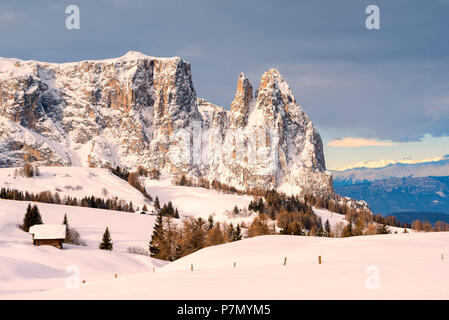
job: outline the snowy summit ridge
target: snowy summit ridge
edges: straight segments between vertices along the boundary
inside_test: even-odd
[[[0,167],[20,166],[29,161],[41,165],[102,167],[110,165],[131,168],[141,165],[174,174],[185,173],[192,176],[214,179],[240,189],[256,187],[279,189],[288,193],[333,193],[331,175],[326,171],[321,137],[294,97],[287,83],[276,69],[270,69],[263,74],[258,90],[254,91],[251,82],[242,72],[239,76],[234,100],[229,111],[197,97],[192,80],[190,64],[178,57],[158,58],[131,51],[119,58],[65,63],[59,64],[0,57],[0,147],[3,151],[0,157]]]

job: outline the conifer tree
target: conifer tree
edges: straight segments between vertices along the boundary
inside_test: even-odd
[[[154,207],[156,211],[159,211],[161,209],[159,200],[157,196],[156,197],[154,203]]]
[[[144,204],[143,208],[142,206],[142,211],[147,212],[148,210],[146,204]]]
[[[225,232],[226,240],[229,242],[235,241],[234,240],[233,241],[234,237],[235,230],[233,225],[232,223],[226,228]]]
[[[69,228],[68,217],[67,219],[67,215],[65,212],[64,216],[62,225],[63,224],[66,225],[67,230]]]
[[[241,228],[239,224],[237,224],[237,228],[236,226],[233,236],[233,241],[237,241],[242,239]]]
[[[66,232],[65,241],[66,243],[69,242],[70,238],[71,238],[70,234],[70,230],[69,225],[67,214],[65,212],[62,224],[66,226]]]
[[[349,237],[353,236],[353,227],[351,219],[348,224],[344,227],[342,235],[344,237]]]
[[[331,228],[328,218],[325,223],[325,235],[326,237],[330,237],[331,235]]]
[[[102,242],[99,245],[99,249],[112,251],[113,249],[113,243],[111,242],[111,238],[110,233],[108,229],[108,227],[106,227],[106,229],[104,233],[102,238]]]
[[[208,231],[213,229],[215,225],[214,217],[210,214],[208,218],[207,219],[206,230]]]
[[[153,257],[157,258],[161,258],[162,255],[164,255],[164,250],[163,246],[164,244],[165,232],[163,224],[163,217],[162,212],[159,212],[155,223],[153,227],[153,232],[149,245],[150,256]]]
[[[29,204],[25,215],[23,221],[22,229],[27,232],[29,231],[30,227],[34,226],[32,225],[42,224],[42,218],[38,209],[37,205],[32,206],[31,208],[31,204]]]

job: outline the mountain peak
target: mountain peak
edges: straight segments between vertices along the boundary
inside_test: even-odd
[[[292,194],[311,193],[316,194],[333,193],[331,177],[325,171],[322,143],[318,133],[292,97],[289,87],[276,69],[269,69],[263,76],[259,97],[253,99],[253,86],[244,73],[239,74],[235,95],[230,112],[196,97],[189,63],[179,58],[156,58],[131,50],[120,58],[63,63],[17,62],[12,60],[0,64],[0,96],[7,98],[0,100],[0,166],[19,166],[29,161],[38,165],[81,166],[120,166],[133,169],[140,165],[149,169],[156,168],[163,173],[182,174],[218,181],[241,190],[252,188],[277,189]]]
[[[239,76],[237,84],[237,87],[234,99],[231,105],[231,127],[242,127],[246,125],[251,102],[253,98],[252,93],[253,88],[249,80],[242,71]]]

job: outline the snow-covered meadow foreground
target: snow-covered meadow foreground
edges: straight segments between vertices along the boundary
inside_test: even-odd
[[[31,236],[16,227],[22,221],[28,201],[0,200],[0,299],[449,299],[449,233],[401,233],[401,228],[397,229],[398,234],[337,238],[306,237],[273,235],[261,236],[203,249],[176,261],[169,263],[144,256],[127,253],[127,248],[134,245],[147,249],[155,219],[153,215],[38,203],[44,223],[62,224],[64,213],[68,215],[70,226],[76,228],[88,246],[64,245],[63,251],[49,246],[32,246]],[[101,188],[106,187],[109,195],[141,205],[146,201],[138,191],[104,169],[80,168],[41,168],[42,176],[28,179],[23,177],[12,178],[13,169],[0,169],[0,186],[35,192],[57,188],[73,195],[65,185],[80,185],[77,196],[92,195],[101,196]],[[222,194],[212,190],[173,186],[166,177],[159,181],[145,180],[148,193],[153,197],[158,196],[162,203],[172,201],[181,214],[206,217],[214,212],[216,220],[238,221],[252,218],[233,218],[222,213],[231,209],[236,205],[241,208],[247,207],[250,197]],[[99,250],[98,245],[106,225],[110,229],[114,251]],[[315,209],[316,214],[334,225],[345,222],[343,216],[321,209]],[[322,257],[322,264],[318,264],[318,256]]]
[[[111,276],[81,284],[79,289],[60,288],[31,293],[22,292],[16,296],[13,292],[1,297],[5,299],[190,299],[449,299],[449,262],[447,258],[442,261],[441,254],[448,256],[449,233],[415,233],[409,234],[367,236],[338,239],[286,236],[262,236],[204,249],[160,268],[153,272],[120,275],[117,279]],[[102,261],[108,264],[114,264],[112,252],[109,261]],[[318,255],[322,255],[323,263],[318,265]],[[287,264],[283,265],[284,257],[287,257]],[[193,271],[189,270],[193,263]]]

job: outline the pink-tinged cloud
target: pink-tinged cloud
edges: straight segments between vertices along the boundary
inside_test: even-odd
[[[389,142],[387,142],[377,141],[372,139],[368,139],[351,137],[345,137],[347,138],[333,140],[327,144],[328,146],[335,147],[355,147],[376,146],[392,146],[396,144]]]

